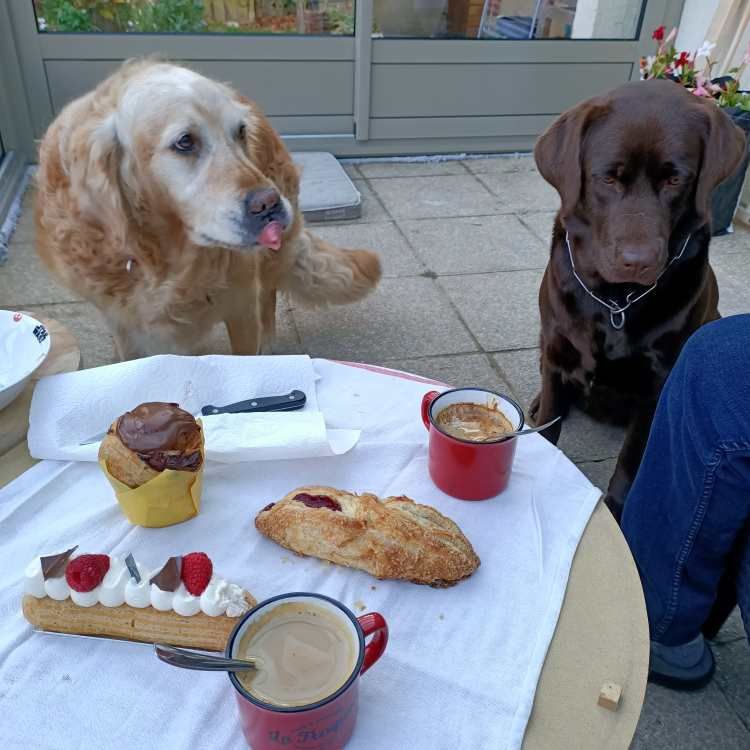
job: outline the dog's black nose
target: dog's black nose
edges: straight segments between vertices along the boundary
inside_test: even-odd
[[[269,188],[248,192],[245,199],[246,208],[249,213],[255,215],[261,215],[270,211],[278,205],[280,201],[280,196],[277,190]]]
[[[639,281],[643,278],[650,277],[654,269],[658,268],[662,261],[662,247],[660,243],[634,243],[618,247],[618,262],[623,271],[632,276],[633,281]]]

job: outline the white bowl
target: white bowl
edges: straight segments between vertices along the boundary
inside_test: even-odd
[[[50,349],[50,336],[45,326],[37,320],[24,313],[0,310],[0,410],[10,404],[23,390],[32,375],[47,357]]]

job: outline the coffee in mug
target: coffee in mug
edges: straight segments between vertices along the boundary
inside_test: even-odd
[[[258,661],[258,669],[237,672],[237,677],[246,691],[262,702],[281,707],[293,707],[314,704],[334,694],[350,677],[356,666],[359,648],[346,624],[339,618],[310,601],[283,603],[267,612],[249,627],[242,636],[236,654],[240,658],[252,658]]]
[[[435,422],[442,431],[455,438],[472,442],[486,442],[500,439],[513,430],[513,426],[510,421],[500,410],[496,402],[486,404],[467,402],[449,404],[436,415]]]

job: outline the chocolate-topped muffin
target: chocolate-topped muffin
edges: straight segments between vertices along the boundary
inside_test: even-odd
[[[131,488],[139,487],[166,469],[180,471],[197,472],[203,463],[201,426],[197,423],[193,416],[174,403],[147,402],[124,414],[112,424],[100,447],[99,458],[104,461],[111,475]]]

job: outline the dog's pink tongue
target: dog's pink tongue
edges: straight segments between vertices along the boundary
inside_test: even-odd
[[[258,238],[258,243],[273,250],[279,250],[282,243],[282,235],[283,229],[281,223],[277,221],[272,221],[265,226]]]

